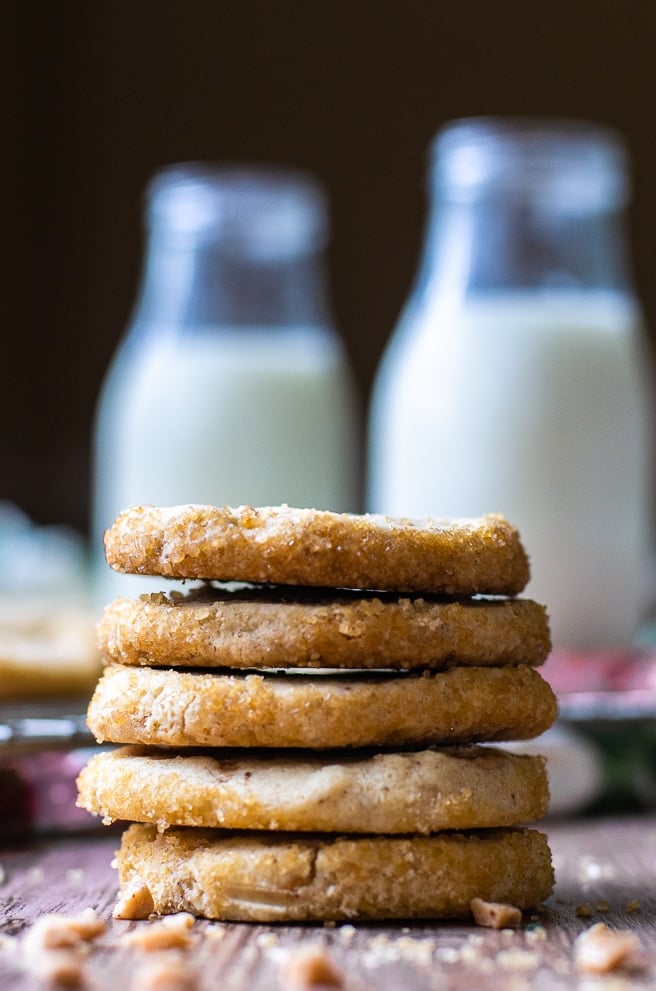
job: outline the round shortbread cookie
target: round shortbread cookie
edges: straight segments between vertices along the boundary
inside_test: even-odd
[[[501,516],[491,515],[471,520],[405,520],[376,515],[356,515],[286,507],[222,507],[188,505],[165,508],[146,506],[125,509],[104,536],[107,561],[115,570],[133,573],[227,581],[239,581],[465,595],[480,593],[515,595],[525,587],[529,577],[528,561],[516,530]]]
[[[0,599],[0,699],[9,700],[80,696],[89,697],[96,683],[102,667],[101,656],[96,644],[94,616],[86,607],[75,603],[54,602],[43,599],[21,599],[17,596]]]
[[[124,748],[94,755],[78,777],[78,805],[109,820],[128,820],[155,824],[162,830],[170,826],[350,833],[428,833],[449,829],[472,829],[521,825],[542,817],[548,809],[548,787],[544,760],[539,757],[520,756],[491,748],[472,745],[458,748],[350,756],[340,751],[321,756],[242,754],[236,757],[208,753],[187,755],[147,748]]]
[[[472,899],[509,903],[525,910],[550,896],[553,886],[553,872],[547,838],[536,830],[492,830],[471,834],[457,832],[423,837],[304,837],[298,834],[246,834],[182,828],[159,834],[153,825],[133,825],[124,832],[117,860],[121,890],[137,877],[149,888],[157,915],[185,911],[211,919],[266,922],[411,918],[469,918]]]
[[[322,748],[415,745],[522,739],[539,735],[552,724],[557,714],[557,704],[551,688],[533,667],[454,667],[434,674],[365,677],[294,674],[227,674],[113,665],[105,669],[89,705],[87,723],[97,739],[121,743],[211,747],[279,747]]]
[[[98,626],[98,646],[106,658],[120,663],[163,666],[255,668],[288,667],[412,668],[445,666],[450,664],[491,665],[526,663],[539,666],[551,650],[546,608],[530,600],[517,599],[444,601],[344,593],[330,599],[326,590],[284,589],[254,589],[231,592],[204,586],[186,595],[157,593],[134,599],[119,598],[107,606]]]

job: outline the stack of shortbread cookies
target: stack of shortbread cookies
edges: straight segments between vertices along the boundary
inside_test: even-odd
[[[550,726],[558,711],[552,690],[536,670],[550,649],[546,609],[518,596],[529,578],[527,557],[515,529],[499,515],[473,520],[415,521],[282,507],[237,508],[190,505],[170,508],[141,507],[125,510],[105,536],[106,559],[116,571],[204,581],[199,588],[118,600],[108,606],[99,625],[99,643],[107,664],[90,704],[87,722],[98,740],[130,745],[95,755],[79,778],[79,804],[107,820],[134,820],[123,834],[117,857],[121,890],[145,892],[123,914],[190,912],[213,919],[268,921],[470,917],[475,899],[527,909],[550,895],[554,878],[546,837],[525,824],[544,816],[549,798],[543,759],[516,755],[480,743],[535,737]]]

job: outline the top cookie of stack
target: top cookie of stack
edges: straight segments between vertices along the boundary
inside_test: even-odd
[[[187,910],[217,918],[288,919],[469,915],[472,897],[507,900],[526,908],[550,894],[552,875],[547,844],[540,832],[513,828],[545,814],[548,796],[544,762],[471,745],[537,736],[556,719],[554,693],[536,670],[551,648],[545,608],[518,596],[529,578],[528,560],[516,530],[499,515],[472,520],[406,520],[285,507],[191,507],[140,507],[125,510],[105,536],[106,559],[115,570],[206,582],[189,593],[161,593],[111,602],[99,624],[99,644],[108,664],[91,702],[87,721],[98,739],[138,746],[95,757],[80,778],[80,804],[107,818],[133,819],[168,831],[157,841],[150,825],[130,827],[117,860],[123,889],[134,875],[146,878],[157,912]],[[189,876],[207,871],[207,885],[181,901]],[[266,840],[244,839],[244,831],[268,831]],[[299,865],[309,857],[313,867],[305,882]],[[206,583],[249,583],[231,590]],[[319,855],[331,863],[323,877]],[[355,875],[348,864],[354,856],[360,865]],[[295,865],[291,883],[284,864]]]
[[[169,508],[139,507],[124,510],[104,537],[107,562],[117,571],[168,577],[382,590],[468,595],[480,593],[513,595],[522,591],[529,578],[529,563],[517,532],[502,516],[490,515],[473,520],[399,519],[370,514],[361,516],[285,506],[257,508],[246,506],[237,508],[190,505]]]

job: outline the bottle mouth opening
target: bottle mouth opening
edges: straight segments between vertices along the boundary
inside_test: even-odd
[[[306,173],[268,166],[219,166],[203,163],[181,163],[164,168],[153,177],[146,191],[146,223],[151,228],[158,228],[160,233],[183,240],[224,242],[228,248],[243,253],[278,256],[322,248],[328,238],[328,218],[325,196],[319,183]]]
[[[518,118],[472,117],[448,122],[438,133],[431,146],[430,155],[434,181],[442,195],[465,201],[474,199],[491,192],[502,192],[510,196],[541,197],[559,201],[566,207],[582,210],[616,209],[626,204],[630,196],[629,157],[623,140],[614,129],[585,120],[550,118]]]

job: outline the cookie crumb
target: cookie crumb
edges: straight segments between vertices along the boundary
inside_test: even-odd
[[[626,905],[626,911],[630,913],[637,912],[641,910],[641,904],[639,900],[629,900]]]
[[[302,991],[316,987],[327,987],[341,989],[345,987],[343,975],[338,969],[326,949],[321,946],[313,946],[291,952],[282,966],[280,975],[282,983],[290,991]]]
[[[128,943],[148,952],[169,949],[187,949],[193,940],[189,931],[194,924],[194,917],[184,912],[169,916],[126,934],[125,939]]]
[[[522,912],[516,907],[509,904],[486,901],[480,898],[473,898],[469,906],[476,924],[485,927],[499,929],[520,926],[522,919]]]
[[[581,903],[576,906],[575,913],[579,917],[590,917],[592,914],[592,909],[588,903]]]
[[[48,950],[43,949],[39,952],[32,954],[26,962],[28,971],[35,977],[46,985],[61,988],[81,988],[83,984],[83,975],[82,962],[79,953],[72,949]]]
[[[580,934],[574,942],[574,958],[577,969],[583,973],[600,974],[607,973],[630,962],[641,945],[637,935],[625,930],[613,930],[601,921]]]
[[[188,968],[182,961],[162,957],[138,968],[135,974],[132,986],[136,991],[197,991],[198,985],[195,973]]]
[[[12,951],[16,948],[18,941],[16,937],[0,932],[0,951],[6,950],[8,951]]]
[[[516,971],[530,971],[536,969],[540,964],[541,958],[538,953],[517,948],[499,951],[496,955],[495,960],[498,966],[504,969]]]
[[[130,920],[139,920],[146,919],[154,912],[154,904],[151,892],[141,877],[135,874],[126,885],[121,892],[113,912],[113,917],[117,919]]]
[[[50,913],[36,920],[23,937],[21,947],[25,967],[37,978],[47,984],[64,988],[77,988],[83,985],[83,957],[86,945],[106,931],[106,925],[93,908],[88,908],[78,915],[68,916],[57,913]]]
[[[278,937],[272,932],[264,932],[259,934],[258,934],[255,941],[258,947],[266,950],[277,946],[278,942]]]
[[[69,884],[79,886],[84,882],[86,874],[84,868],[71,868],[66,871],[66,879]]]
[[[460,961],[460,953],[457,948],[449,946],[445,947],[439,947],[436,952],[435,956],[440,962],[447,963],[456,963]]]
[[[105,932],[106,924],[96,913],[93,908],[87,908],[78,916],[68,916],[57,913],[47,914],[36,920],[24,937],[23,944],[27,952],[35,952],[74,948],[85,942],[89,942]]]

